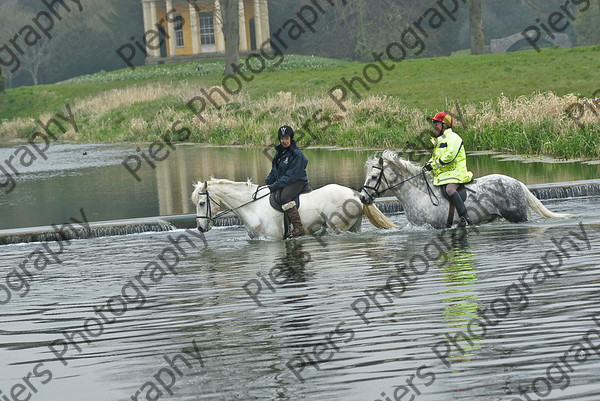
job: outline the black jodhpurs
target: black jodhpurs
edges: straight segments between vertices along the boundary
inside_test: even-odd
[[[283,205],[296,199],[296,198],[304,189],[308,182],[302,181],[298,181],[286,187],[281,190],[280,202]]]

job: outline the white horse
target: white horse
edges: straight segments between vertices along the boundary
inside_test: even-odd
[[[281,240],[284,236],[284,224],[283,213],[276,210],[270,205],[268,196],[270,192],[266,186],[260,187],[250,182],[238,182],[222,179],[212,179],[195,184],[191,199],[196,205],[196,222],[198,230],[205,232],[212,228],[214,220],[217,216],[213,214],[222,210],[231,211],[242,220],[251,238],[266,237]],[[396,226],[373,205],[363,205],[360,200],[360,193],[352,189],[335,184],[331,184],[301,195],[299,211],[303,224],[306,233],[310,234],[318,231],[325,227],[345,231],[359,231],[364,213],[372,224],[379,228],[391,228]]]
[[[382,157],[369,159],[366,164],[367,172],[361,195],[362,203],[370,203],[387,190],[392,190],[403,206],[407,220],[413,225],[440,228],[446,227],[449,214],[449,202],[442,194],[442,187],[434,187],[432,174],[423,173],[421,167],[401,158],[394,151],[384,151]],[[527,220],[530,208],[542,217],[549,218],[571,217],[571,214],[559,214],[549,211],[528,189],[523,183],[511,177],[498,174],[492,174],[476,179],[475,183],[466,185],[467,191],[467,198],[465,202],[469,217],[473,224],[480,224],[502,217],[511,222],[523,222]],[[452,224],[458,223],[460,217],[455,214]]]

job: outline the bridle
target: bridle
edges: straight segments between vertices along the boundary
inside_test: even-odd
[[[200,196],[205,195],[207,196],[206,209],[206,214],[203,216],[196,215],[195,218],[198,219],[207,219],[212,222],[214,223],[214,220],[226,213],[221,212],[217,213],[217,214],[213,219],[212,214],[211,201],[218,205],[221,207],[223,206],[213,198],[210,195],[207,187],[205,191],[198,194]]]
[[[374,186],[363,185],[363,189],[369,198],[367,202],[372,203],[376,198],[380,196],[387,191],[396,188],[409,181],[420,176],[422,176],[427,186],[427,191],[431,201],[434,206],[439,206],[439,198],[435,195],[428,182],[425,176],[425,173],[422,169],[421,172],[402,181],[393,185],[390,185],[388,180],[384,173],[384,169],[383,165],[374,165],[373,168],[381,171]],[[387,188],[381,191],[379,189],[381,185],[382,181],[386,184]],[[367,190],[373,191],[370,194]],[[435,197],[436,201],[433,201]]]
[[[367,203],[372,203],[375,199],[380,196],[386,191],[391,188],[390,186],[386,176],[385,177],[383,166],[376,165],[378,166],[373,166],[374,169],[379,169],[380,171],[379,176],[378,174],[377,180],[374,186],[363,185],[363,189],[369,198]],[[379,189],[383,180],[387,184],[387,189],[380,191]],[[367,190],[373,191],[370,194]]]
[[[207,195],[206,216],[195,215],[196,220],[199,219],[207,219],[214,223],[215,220],[230,212],[234,211],[243,207],[258,200],[270,195],[270,192],[267,193],[257,198],[257,194],[263,186],[258,186],[258,187],[252,196],[252,200],[249,201],[237,207],[225,210],[219,211],[213,218],[212,215],[211,201],[218,205],[219,207],[223,207],[223,205],[210,196],[207,186],[205,191],[198,194],[199,196],[203,195]]]

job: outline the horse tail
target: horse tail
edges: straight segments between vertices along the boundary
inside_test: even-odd
[[[573,217],[573,214],[567,214],[555,213],[547,209],[529,190],[523,183],[520,183],[525,193],[528,206],[533,210],[539,215],[545,218],[560,218]]]
[[[389,220],[374,204],[363,204],[363,214],[367,217],[371,224],[378,228],[388,229],[398,227],[394,223]]]

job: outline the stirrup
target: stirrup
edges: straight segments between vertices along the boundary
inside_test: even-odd
[[[287,239],[298,238],[296,237],[304,236],[305,234],[303,230],[292,230],[294,231],[290,232],[286,238]]]
[[[466,227],[468,225],[472,225],[472,222],[466,217],[461,215],[460,220],[457,226],[457,227],[462,228]]]

